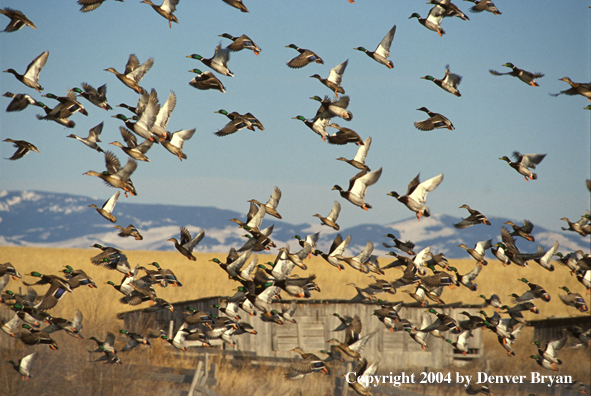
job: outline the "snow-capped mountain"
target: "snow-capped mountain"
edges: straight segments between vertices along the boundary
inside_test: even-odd
[[[245,241],[245,231],[229,220],[233,218],[244,220],[246,214],[209,207],[201,207],[127,203],[120,200],[115,207],[116,223],[124,227],[132,223],[143,235],[143,240],[137,241],[132,238],[119,238],[112,224],[87,205],[94,204],[100,207],[104,203],[96,199],[78,195],[30,191],[1,191],[0,196],[0,245],[73,248],[86,248],[95,243],[116,246],[123,249],[158,250],[174,250],[174,245],[166,240],[173,237],[179,239],[179,226],[186,226],[193,235],[201,228],[205,230],[205,237],[195,249],[200,252],[226,252],[232,247],[240,247]],[[393,244],[385,235],[390,233],[402,240],[414,241],[417,250],[430,246],[434,253],[444,252],[448,258],[468,258],[466,252],[457,246],[462,242],[472,248],[477,241],[492,239],[493,243],[500,241],[500,229],[506,219],[488,217],[493,226],[477,225],[461,230],[454,229],[453,225],[462,219],[446,215],[436,214],[429,218],[424,218],[419,222],[414,217],[395,223],[382,225],[366,224],[339,230],[343,236],[352,235],[347,254],[358,254],[370,240],[375,245],[374,254],[385,254],[389,249],[382,247],[382,242]],[[267,215],[263,220],[263,228],[274,224],[272,239],[280,246],[290,243],[295,250],[297,242],[292,238],[296,235],[305,235],[320,231],[319,250],[327,251],[336,234],[333,229],[316,223],[293,225]],[[536,239],[534,243],[517,238],[518,247],[524,252],[535,252],[539,244],[548,248],[557,240],[560,245],[560,251],[568,252],[580,249],[587,251],[589,247],[589,240],[574,233],[555,232],[536,226],[533,233]]]

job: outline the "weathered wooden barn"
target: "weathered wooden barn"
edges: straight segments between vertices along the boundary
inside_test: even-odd
[[[241,315],[243,321],[250,323],[257,331],[256,335],[245,334],[234,338],[238,344],[232,347],[219,341],[214,343],[214,347],[234,351],[232,355],[242,355],[291,359],[295,355],[291,350],[298,346],[307,351],[330,350],[330,344],[326,342],[333,337],[344,341],[344,332],[333,332],[341,322],[333,313],[345,316],[359,315],[364,329],[361,335],[374,334],[362,352],[367,358],[381,357],[383,367],[395,368],[421,367],[440,368],[453,364],[469,363],[473,359],[482,357],[482,330],[475,330],[469,341],[469,353],[465,355],[443,340],[430,335],[427,339],[428,348],[426,352],[404,331],[390,333],[373,313],[379,307],[374,304],[354,303],[349,300],[297,300],[297,309],[294,316],[297,322],[280,325],[264,322],[257,316]],[[119,318],[124,320],[125,327],[133,331],[148,328],[159,328],[167,330],[172,327],[176,331],[183,323],[183,312],[189,307],[218,315],[217,309],[211,307],[219,302],[225,297],[211,297],[196,300],[173,303],[176,312],[167,311],[147,312],[141,309],[120,314]],[[459,313],[466,311],[476,316],[482,305],[466,305],[456,303],[438,306],[437,310],[451,316],[457,320],[466,320],[465,316]],[[414,302],[413,304],[404,305],[399,314],[419,326],[425,308]],[[455,342],[457,335],[447,332],[443,334]],[[202,343],[194,342],[187,345],[198,347]],[[276,309],[281,312],[281,302],[278,302]]]

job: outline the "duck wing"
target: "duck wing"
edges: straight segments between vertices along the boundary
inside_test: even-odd
[[[329,76],[327,80],[332,82],[336,84],[339,87],[342,82],[342,76],[348,64],[348,58],[347,60],[338,65],[331,69]]]
[[[49,51],[45,51],[33,60],[27,67],[24,77],[37,83],[38,82],[39,74],[42,69],[45,65],[49,55]]]
[[[396,30],[396,25],[394,25],[390,30],[386,36],[385,36],[377,47],[375,53],[387,59],[389,57],[390,53],[390,49]]]
[[[426,203],[426,197],[428,192],[432,191],[442,182],[443,178],[443,173],[440,174],[421,183],[416,186],[414,190],[410,195],[411,198],[423,205]]]

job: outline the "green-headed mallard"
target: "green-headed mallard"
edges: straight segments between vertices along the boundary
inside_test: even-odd
[[[426,199],[427,193],[434,190],[443,180],[443,173],[440,174],[421,183],[419,179],[420,173],[409,183],[407,193],[401,197],[397,192],[393,191],[387,194],[394,197],[400,202],[407,206],[407,208],[416,213],[416,216],[419,221],[421,217],[427,217],[431,216],[430,209],[426,204]]]
[[[487,11],[492,13],[496,15],[500,15],[502,14],[491,0],[463,0],[465,1],[469,1],[476,4],[472,6],[470,10],[475,13],[479,13],[483,11]]]
[[[231,51],[234,52],[240,51],[244,49],[250,49],[258,56],[261,51],[260,47],[251,39],[246,35],[244,34],[238,37],[233,36],[227,33],[224,33],[218,36],[223,37],[229,39],[234,42],[226,47]]]
[[[82,104],[77,100],[77,96],[73,90],[67,90],[67,96],[63,97],[59,97],[51,93],[42,96],[57,100],[61,103],[53,108],[50,113],[43,117],[45,119],[66,119],[72,115],[78,112],[88,116],[88,112],[87,112]]]
[[[39,302],[36,301],[34,307],[41,310],[47,310],[55,307],[60,300],[64,297],[67,292],[72,292],[72,289],[69,283],[64,279],[54,275],[44,275],[35,271],[28,274],[28,275],[40,278],[40,280],[32,284],[22,282],[27,286],[48,284],[51,285]]]
[[[364,170],[352,177],[349,181],[349,186],[347,190],[343,190],[339,185],[334,185],[333,190],[338,190],[341,196],[353,204],[360,207],[364,210],[369,210],[372,206],[365,202],[365,195],[368,187],[376,183],[379,179],[382,173],[382,167],[377,170],[370,172]]]
[[[335,95],[338,99],[338,93],[344,94],[345,92],[344,88],[341,88],[342,76],[348,64],[348,58],[347,60],[336,66],[332,68],[329,74],[328,78],[325,79],[320,76],[321,75],[315,74],[309,77],[316,78],[324,85],[334,92]]]
[[[566,296],[562,294],[559,296],[562,302],[566,305],[573,307],[577,309],[581,312],[587,312],[588,308],[582,296],[578,293],[570,292],[569,288],[565,286],[558,288],[567,292]]]
[[[195,255],[194,257],[192,253],[195,246],[204,238],[205,234],[204,230],[201,229],[196,236],[192,238],[190,233],[186,227],[180,227],[180,244],[175,238],[171,238],[166,241],[174,241],[175,248],[182,254],[190,260],[196,261]]]
[[[227,48],[222,48],[220,43],[217,47],[216,45],[214,56],[211,58],[203,58],[201,55],[193,54],[185,57],[194,59],[199,60],[204,64],[209,67],[213,70],[223,75],[227,76],[234,77],[233,73],[228,69],[227,64],[229,60],[229,54],[230,50],[226,47]]]
[[[44,89],[38,82],[40,72],[45,65],[49,55],[49,51],[45,51],[37,57],[28,65],[24,74],[22,75],[17,72],[11,68],[4,71],[13,74],[17,79],[27,86],[31,88],[35,89],[39,92]]]
[[[330,264],[340,270],[344,270],[345,267],[341,264],[337,256],[342,256],[351,239],[351,235],[349,235],[344,241],[341,234],[337,234],[330,247],[328,254],[324,253],[319,250],[316,250],[312,253],[316,256],[319,255],[323,258]]]
[[[146,345],[150,346],[151,344],[147,338],[138,333],[130,332],[123,329],[118,332],[127,336],[128,337],[128,341],[125,346],[121,350],[121,352],[129,351],[140,345]]]
[[[220,137],[224,137],[237,132],[238,131],[246,128],[251,130],[255,130],[252,124],[249,120],[235,112],[229,114],[232,114],[233,118],[221,129],[214,134]]]
[[[556,364],[562,364],[561,360],[557,358],[557,352],[565,346],[568,337],[564,337],[560,339],[547,342],[543,347],[538,340],[531,342],[538,347],[538,354],[545,359],[549,361],[554,369],[557,369]]]
[[[140,113],[138,120],[134,123],[125,116],[120,113],[111,117],[123,120],[127,128],[128,128],[138,135],[153,142],[158,142],[152,130],[155,124],[160,108],[156,91],[152,89],[148,97],[147,103]],[[139,113],[139,109],[135,110]]]
[[[46,120],[53,121],[68,128],[74,128],[76,124],[72,121],[67,118],[48,117],[50,114],[54,114],[53,109],[41,102],[37,102],[37,106],[41,107],[47,115],[43,116],[37,113],[36,118],[40,120]],[[55,107],[62,106],[63,105],[59,105]]]
[[[472,331],[470,330],[464,330],[458,337],[457,341],[453,342],[453,341],[449,339],[445,339],[445,341],[449,343],[451,345],[456,349],[460,351],[461,351],[464,356],[467,356],[468,348],[468,340],[472,335]]]
[[[28,330],[20,332],[19,338],[24,344],[29,345],[37,345],[44,344],[48,345],[50,349],[57,350],[58,348],[57,344],[48,333],[47,333],[34,329],[29,325],[25,323],[21,327]]]
[[[167,133],[166,129],[171,115],[176,105],[176,95],[174,91],[170,91],[169,95],[165,103],[160,106],[156,116],[154,124],[151,130],[152,133],[156,135],[162,140],[163,140],[167,137]]]
[[[83,315],[78,309],[75,313],[73,321],[68,320],[63,318],[55,318],[53,317],[49,318],[49,325],[45,327],[42,331],[49,334],[53,333],[57,331],[63,330],[69,335],[76,338],[83,338],[80,333],[82,326]]]
[[[519,173],[524,176],[526,181],[533,180],[537,180],[537,174],[532,172],[529,168],[533,169],[545,158],[546,154],[522,154],[516,151],[511,156],[517,161],[513,162],[506,156],[499,158],[500,159],[506,161],[509,165]]]
[[[568,77],[564,77],[558,80],[561,81],[565,81],[572,86],[567,90],[562,91],[556,94],[549,94],[552,96],[558,96],[561,94],[565,94],[570,96],[579,94],[587,98],[591,101],[591,83],[578,83],[574,82]]]
[[[439,6],[440,10],[436,8],[433,12],[436,14],[441,13],[442,18],[447,17],[454,17],[454,16],[467,21],[469,20],[469,17],[462,12],[456,5],[450,2],[450,0],[431,0],[427,3]]]
[[[437,85],[446,91],[451,93],[458,97],[462,97],[457,87],[460,83],[462,79],[462,76],[450,72],[448,64],[446,68],[445,74],[443,79],[437,79],[429,75],[420,78],[432,81]]]
[[[454,329],[459,332],[459,325],[457,321],[450,316],[443,313],[438,313],[435,309],[431,308],[426,311],[437,316],[436,320],[426,327],[421,328],[420,331],[425,332],[432,332],[436,331],[439,332],[446,331]],[[432,334],[434,335],[438,333]]]
[[[530,355],[530,358],[535,359],[536,362],[539,366],[552,371],[558,371],[558,369],[555,365],[553,366],[551,362],[547,360],[542,357],[535,355]]]
[[[440,37],[445,34],[445,31],[441,28],[440,24],[443,16],[438,10],[437,12],[437,7],[433,7],[430,12],[427,18],[422,18],[418,13],[414,13],[407,19],[417,18],[420,24],[433,31],[438,33]]]
[[[392,239],[395,244],[396,245],[389,245],[385,243],[382,244],[384,247],[389,248],[395,247],[410,255],[415,255],[415,254],[412,249],[415,247],[415,244],[409,240],[405,242],[403,242],[396,237],[395,235],[391,234],[386,234],[385,237],[388,237]]]
[[[299,47],[294,44],[286,45],[286,48],[292,48],[299,52],[299,55],[287,62],[287,65],[291,68],[301,68],[311,63],[315,62],[320,64],[324,64],[322,58],[312,51],[307,49],[303,49]]]
[[[90,148],[98,151],[99,152],[105,152],[98,146],[97,142],[101,142],[99,137],[102,131],[104,122],[102,122],[89,130],[89,134],[87,138],[83,138],[73,134],[68,135],[67,137],[73,138],[80,141]]]
[[[97,347],[94,351],[88,351],[91,352],[105,352],[105,351],[113,353],[117,353],[117,352],[114,347],[115,343],[115,336],[112,332],[107,332],[107,335],[105,341],[101,341],[99,340],[95,337],[94,336],[90,337],[90,340],[96,341]]]
[[[172,13],[176,10],[179,0],[164,0],[161,6],[159,6],[153,3],[149,0],[144,0],[140,3],[145,3],[150,5],[156,12],[169,21],[169,27],[171,28],[171,22],[179,23],[177,17]]]
[[[463,275],[460,275],[455,267],[452,266],[451,269],[455,273],[457,281],[461,284],[465,286],[472,291],[477,291],[477,284],[472,281],[479,275],[482,267],[478,262],[473,270]]]
[[[490,298],[486,298],[486,296],[484,295],[480,295],[479,297],[483,298],[485,303],[494,307],[498,313],[502,305],[501,301],[499,296],[495,294],[492,294]]]
[[[41,153],[36,146],[29,142],[22,140],[15,140],[9,138],[2,140],[5,142],[13,143],[13,146],[17,148],[16,152],[9,158],[6,159],[12,160],[16,160],[21,158],[25,156],[29,151],[33,151],[39,153]]]
[[[313,354],[307,354],[306,353],[307,357],[292,364],[288,367],[288,372],[284,374],[284,378],[288,380],[299,380],[312,373],[320,372],[323,374],[328,375],[330,372],[324,361],[317,356]]]
[[[269,199],[266,204],[264,204],[254,199],[249,200],[248,202],[256,204],[260,207],[264,207],[266,213],[279,219],[282,219],[281,215],[276,210],[280,199],[282,195],[281,190],[275,186],[271,195]]]
[[[114,208],[118,199],[120,195],[120,193],[118,190],[117,192],[103,204],[101,208],[98,208],[94,203],[88,206],[93,208],[102,216],[113,223],[116,223],[117,217],[113,213]]]
[[[124,146],[121,142],[115,141],[108,144],[114,145],[123,149],[124,152],[134,159],[149,162],[151,162],[145,154],[153,145],[153,141],[146,139],[140,144],[138,144],[136,137],[128,130],[124,127],[120,127],[120,132],[127,146]]]
[[[101,173],[92,170],[83,174],[86,175],[95,176],[100,178],[108,185],[115,188],[124,189],[126,197],[128,192],[133,195],[137,195],[135,188],[131,182],[130,177],[137,167],[137,163],[134,159],[129,158],[125,166],[121,167],[120,162],[112,152],[107,151],[105,154],[105,159],[107,170]]]
[[[25,109],[29,105],[34,105],[39,107],[43,107],[39,102],[27,94],[14,94],[10,92],[6,92],[1,96],[12,98],[12,100],[9,104],[6,109],[7,112],[21,111]]]
[[[464,219],[460,222],[453,225],[457,229],[464,229],[471,226],[482,223],[490,226],[491,224],[489,220],[483,214],[476,210],[471,209],[468,205],[464,204],[459,208],[465,208],[470,212],[470,216]]]
[[[338,201],[334,201],[333,207],[327,217],[324,217],[319,214],[312,215],[314,217],[318,217],[323,225],[326,225],[338,231],[340,227],[336,222],[340,213],[341,207],[340,203]]]
[[[543,287],[537,284],[531,283],[525,278],[519,278],[518,280],[525,283],[529,286],[530,290],[521,295],[516,297],[515,301],[519,303],[531,301],[538,298],[546,302],[550,302],[551,297]]]
[[[349,265],[354,269],[368,274],[369,270],[366,264],[370,257],[372,252],[373,252],[374,246],[371,241],[367,241],[367,242],[364,248],[361,252],[354,256],[342,256],[341,254],[333,256],[337,259]]]
[[[446,128],[450,130],[454,130],[455,129],[453,125],[449,119],[441,114],[432,112],[425,107],[422,107],[417,110],[426,112],[430,118],[424,121],[414,122],[414,126],[419,130],[428,131],[440,128]]]
[[[74,270],[71,266],[67,265],[62,271],[65,275],[66,278],[72,289],[82,286],[88,286],[91,288],[97,288],[96,284],[93,279],[88,276],[83,270],[78,269]]]
[[[227,92],[223,84],[213,73],[209,71],[203,72],[198,69],[193,69],[189,71],[198,74],[188,83],[193,87],[202,90],[206,90],[213,89],[218,90],[223,93]]]
[[[22,375],[22,380],[24,381],[33,377],[30,372],[32,362],[35,357],[37,352],[28,355],[20,359],[16,362],[10,360],[7,362],[12,364],[14,369]]]
[[[509,62],[502,65],[511,68],[512,70],[511,72],[501,73],[495,70],[490,69],[489,72],[493,75],[499,76],[502,75],[510,75],[518,78],[522,81],[527,84],[535,87],[540,85],[534,80],[537,78],[541,78],[545,75],[542,73],[534,73],[520,69],[513,65],[513,64]]]
[[[291,119],[297,119],[303,121],[305,125],[309,127],[313,131],[321,137],[324,142],[329,135],[326,131],[326,128],[330,122],[330,118],[321,117],[317,117],[312,120],[307,120],[304,116],[299,115]]]
[[[112,67],[104,70],[114,73],[119,80],[127,86],[137,92],[142,94],[142,90],[139,83],[144,76],[150,69],[153,65],[154,59],[150,57],[147,61],[140,65],[139,61],[135,54],[131,54],[126,65],[124,73],[119,73]]]
[[[79,88],[73,88],[73,91],[77,93],[81,96],[89,101],[96,106],[104,109],[105,110],[110,110],[113,108],[107,103],[106,93],[107,89],[105,83],[97,89],[88,84],[83,82],[81,85],[84,91]]]
[[[27,18],[21,11],[15,10],[7,7],[0,10],[0,14],[3,14],[10,18],[10,22],[9,23],[4,30],[4,32],[13,32],[18,30],[25,26],[28,26],[36,30],[37,29],[34,23]]]
[[[390,49],[396,30],[396,25],[394,25],[387,34],[382,40],[374,52],[368,50],[363,47],[354,48],[354,50],[365,52],[369,57],[391,69],[393,69],[394,65],[392,61],[388,59],[390,53]]]

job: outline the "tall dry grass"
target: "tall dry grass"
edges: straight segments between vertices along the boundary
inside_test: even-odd
[[[103,340],[108,330],[117,333],[123,324],[114,316],[119,312],[137,308],[120,304],[118,300],[121,295],[105,282],[110,280],[118,284],[123,275],[115,271],[109,271],[92,265],[89,259],[100,252],[96,249],[73,249],[0,247],[0,262],[11,261],[23,275],[32,271],[58,275],[65,265],[82,269],[96,281],[98,289],[82,287],[67,295],[50,313],[72,320],[75,310],[80,310],[84,316],[83,340],[79,340],[62,333],[53,334],[61,349],[52,352],[45,346],[30,347],[13,340],[7,342],[10,347],[1,349],[2,360],[18,359],[34,351],[39,352],[33,367],[34,380],[22,383],[19,375],[6,363],[0,373],[0,394],[15,395],[45,394],[50,395],[109,395],[129,392],[130,387],[138,394],[147,395],[158,394],[166,384],[142,380],[145,364],[179,368],[195,368],[195,358],[172,358],[157,339],[149,350],[144,347],[119,355],[125,364],[114,366],[92,361],[101,355],[86,352],[95,348],[94,342],[87,340],[91,335]],[[496,292],[506,304],[511,305],[509,294],[525,292],[529,287],[516,279],[524,277],[543,286],[553,297],[549,303],[537,302],[541,315],[526,313],[526,319],[539,319],[551,316],[567,316],[579,314],[575,309],[563,305],[558,297],[560,286],[565,286],[584,295],[584,288],[561,266],[552,274],[532,263],[532,268],[520,268],[513,265],[505,268],[497,261],[491,260],[477,279],[479,291],[472,292],[463,287],[452,291],[446,289],[442,297],[447,303],[459,301],[468,304],[482,303],[479,293],[488,296]],[[221,295],[232,295],[237,284],[229,279],[223,270],[209,260],[214,257],[225,259],[225,254],[198,254],[196,263],[175,252],[127,251],[127,255],[132,266],[138,263],[145,266],[154,261],[173,270],[183,283],[183,287],[156,288],[157,295],[171,302]],[[312,375],[302,381],[288,382],[283,379],[284,368],[237,367],[220,358],[219,383],[215,389],[221,394],[244,395],[266,394],[269,388],[277,395],[308,394],[331,395],[334,388],[334,376]],[[526,357],[536,351],[531,344],[531,329],[523,330],[516,347],[517,357],[508,358],[493,334],[485,333],[485,356],[469,368],[449,368],[453,372],[484,370],[488,359],[489,367],[494,373],[532,371],[532,361]],[[322,293],[314,293],[313,298],[334,299],[347,299],[356,296],[355,288],[346,285],[351,282],[363,287],[373,281],[366,276],[348,267],[340,272],[320,258],[314,257],[307,261],[308,271],[297,270],[301,275],[316,274]],[[560,356],[566,363],[560,370],[589,380],[590,358],[588,350],[564,351]],[[463,274],[475,267],[473,260],[455,260],[451,263]],[[379,296],[392,301],[413,301],[407,294],[398,292],[395,296],[385,295]],[[391,281],[401,276],[402,272],[392,268],[382,277]],[[26,287],[19,282],[11,281],[6,289],[26,291]],[[0,319],[7,320],[11,315],[6,307],[0,307]],[[274,255],[259,255],[259,264],[274,260]],[[126,337],[117,337],[116,347],[120,349],[126,341]],[[6,335],[0,332],[1,345],[7,345]],[[39,294],[44,293],[48,286],[36,287]],[[381,258],[381,266],[391,261]],[[33,282],[33,277],[23,276]],[[343,369],[336,366],[334,372]]]

